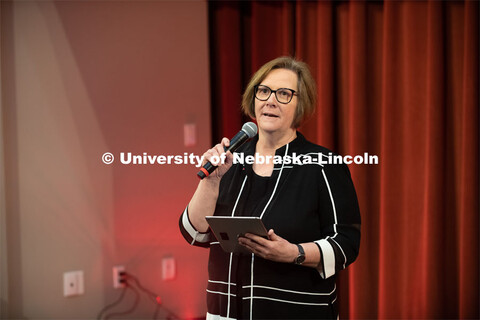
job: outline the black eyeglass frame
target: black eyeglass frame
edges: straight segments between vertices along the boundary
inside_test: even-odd
[[[280,88],[276,90],[273,90],[267,86],[263,85],[255,85],[254,88],[254,94],[255,98],[261,101],[267,101],[270,97],[273,92],[275,95],[276,100],[280,103],[285,104],[287,104],[291,102],[293,98],[293,96],[298,96],[298,94],[295,90],[288,88]],[[292,92],[292,94],[289,101],[287,102],[282,102],[278,99],[277,95],[277,91],[279,91],[280,90],[288,90]],[[257,93],[258,89],[261,86],[267,88],[270,90],[270,93],[266,99],[261,99],[257,97]]]

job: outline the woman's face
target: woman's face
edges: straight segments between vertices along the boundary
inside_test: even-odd
[[[279,102],[276,98],[275,93],[272,92],[269,98],[265,102],[255,98],[255,116],[260,130],[266,133],[281,133],[288,134],[293,130],[292,125],[294,118],[298,100],[298,96],[294,95],[289,103],[285,104]],[[273,90],[277,90],[281,88],[291,89],[297,92],[298,77],[296,73],[287,69],[273,69],[260,84],[262,86],[266,86]]]

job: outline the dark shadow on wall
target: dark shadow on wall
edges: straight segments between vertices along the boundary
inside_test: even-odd
[[[25,319],[21,312],[23,308],[22,275],[21,236],[19,196],[19,160],[17,128],[16,93],[15,65],[14,61],[15,53],[15,47],[13,33],[13,3],[1,1],[1,72],[3,125],[5,176],[6,226],[7,251],[6,256],[7,261],[8,283],[7,301],[1,301],[2,319],[5,315],[6,318]]]

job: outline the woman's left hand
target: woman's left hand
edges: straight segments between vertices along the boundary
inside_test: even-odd
[[[275,234],[273,228],[268,231],[269,240],[253,234],[248,233],[243,236],[238,238],[239,243],[244,246],[256,255],[266,259],[278,262],[292,263],[298,255],[298,247],[277,235]]]

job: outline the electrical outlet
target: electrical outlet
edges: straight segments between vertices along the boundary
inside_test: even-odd
[[[184,124],[184,146],[187,147],[191,147],[196,145],[196,124],[192,123],[187,123],[189,124]]]
[[[168,257],[164,257],[162,260],[162,279],[165,280],[173,280],[175,277],[175,260],[173,257],[169,256]]]
[[[79,271],[75,271],[65,272],[63,275],[63,285],[64,297],[68,297],[73,296],[80,295],[84,294],[84,277],[83,272],[84,271],[80,270]]]
[[[125,285],[124,281],[122,281],[124,278],[124,276],[120,274],[123,272],[125,272],[125,267],[120,265],[118,266],[114,266],[113,269],[113,287],[117,289],[117,288],[121,288],[125,287]]]

